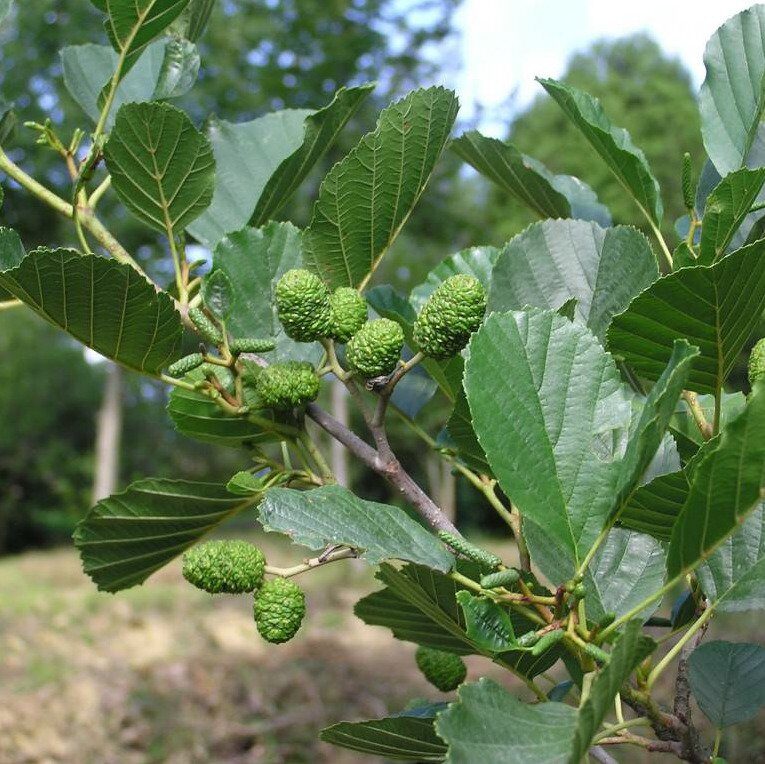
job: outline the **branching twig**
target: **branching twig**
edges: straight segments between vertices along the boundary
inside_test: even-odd
[[[334,562],[339,560],[355,558],[358,556],[357,552],[353,549],[343,547],[329,551],[326,551],[317,557],[306,560],[301,564],[287,568],[281,568],[270,566],[264,567],[267,573],[285,578],[295,576],[326,564]]]
[[[452,533],[458,533],[456,528],[443,512],[409,475],[392,452],[385,459],[380,452],[368,444],[352,431],[314,403],[309,405],[306,410],[307,415],[323,429],[341,443],[364,464],[397,488],[408,501],[431,527],[437,530],[446,530]]]

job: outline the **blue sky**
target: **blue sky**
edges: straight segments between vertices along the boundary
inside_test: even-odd
[[[752,4],[738,0],[640,0],[636,2],[619,2],[615,0],[465,0],[457,19],[462,35],[462,69],[455,83],[462,104],[461,115],[469,118],[478,102],[489,108],[502,104],[514,91],[518,108],[528,104],[542,89],[533,81],[535,76],[557,77],[561,75],[571,54],[587,47],[594,40],[645,31],[651,34],[666,52],[683,60],[698,87],[704,79],[703,54],[707,39],[728,18]],[[500,137],[506,132],[503,125],[486,123],[481,128]]]

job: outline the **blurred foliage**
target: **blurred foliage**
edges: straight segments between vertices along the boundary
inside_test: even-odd
[[[14,309],[0,315],[0,416],[5,425],[0,430],[0,548],[14,552],[29,543],[39,543],[45,539],[47,521],[55,522],[77,517],[89,500],[92,446],[95,414],[92,401],[99,399],[102,383],[102,370],[87,363],[79,345],[26,310]],[[57,507],[56,517],[44,513],[48,507]]]

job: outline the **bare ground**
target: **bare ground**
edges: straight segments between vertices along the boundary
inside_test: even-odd
[[[152,577],[146,585],[115,595],[99,593],[81,571],[74,551],[66,549],[0,559],[0,763],[9,764],[60,762],[90,764],[245,762],[355,762],[362,758],[316,741],[318,729],[345,718],[373,718],[404,707],[411,697],[444,698],[421,678],[413,663],[414,646],[395,642],[386,630],[366,626],[351,613],[354,601],[376,587],[369,569],[356,561],[338,563],[301,579],[308,592],[308,616],[298,636],[285,646],[266,645],[254,629],[250,597],[209,597],[183,582],[178,562]],[[268,560],[294,563],[300,552],[269,542]]]

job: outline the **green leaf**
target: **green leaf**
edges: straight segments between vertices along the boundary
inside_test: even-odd
[[[740,528],[721,544],[706,562],[697,571],[705,593],[712,604],[719,610],[725,612],[736,612],[765,609],[765,506],[761,503],[746,519]]]
[[[195,82],[199,67],[199,57],[196,47],[184,40],[169,38],[155,41],[147,47],[128,75],[121,81],[117,89],[112,109],[106,123],[107,130],[113,126],[115,111],[125,103],[146,101],[178,97],[188,92]],[[82,109],[94,122],[98,121],[100,110],[98,103],[99,94],[115,69],[118,57],[110,46],[88,44],[64,47],[60,52],[65,84],[69,92]]]
[[[416,91],[382,111],[375,132],[366,135],[345,159],[335,165],[322,182],[310,225],[305,234],[306,262],[331,286],[364,286],[417,203],[446,143],[457,113],[458,103],[454,93],[439,87]]]
[[[737,643],[722,641],[713,641],[701,645],[692,652],[688,660],[688,677],[693,694],[702,710],[716,728],[720,729],[749,720],[755,716],[765,703],[765,648],[757,644]]]
[[[675,341],[683,337],[700,349],[701,355],[695,362],[688,381],[688,388],[698,392],[714,394],[721,387],[734,365],[745,343],[756,326],[765,307],[765,240],[737,250],[711,266],[696,266],[683,269],[660,279],[633,300],[628,309],[614,318],[608,331],[608,346],[611,352],[624,358],[637,373],[649,380],[657,379],[668,360]]]
[[[435,731],[448,745],[447,764],[474,764],[479,759],[484,764],[560,764],[568,759],[577,722],[576,709],[561,703],[553,702],[531,705],[523,703],[494,681],[482,677],[478,682],[462,685],[458,691],[458,700],[437,716]]]
[[[215,193],[210,207],[189,228],[189,232],[210,249],[227,234],[238,231],[248,225],[261,226],[276,214],[331,145],[371,90],[371,85],[347,89],[340,89],[331,103],[318,111],[302,110],[283,110],[243,123],[232,123],[214,118],[208,121],[207,134],[212,145],[217,167]]]
[[[551,312],[532,309],[518,313],[491,314],[471,340],[465,375],[465,388],[478,439],[504,492],[533,524],[544,530],[543,555],[551,564],[542,568],[548,576],[554,568],[559,574],[572,572],[569,565],[579,563],[610,513],[617,513],[630,496],[659,447],[697,351],[679,342],[663,375],[642,406],[633,413],[614,363],[586,328]]]
[[[387,718],[355,722],[341,722],[324,729],[320,734],[320,739],[325,742],[362,753],[383,757],[387,760],[398,760],[428,762],[442,762],[446,753],[446,745],[436,734],[434,730],[435,713],[442,706],[433,706],[420,709],[415,709]]]
[[[483,650],[496,654],[508,651],[517,646],[517,642],[511,618],[508,612],[497,604],[490,600],[472,595],[469,591],[464,590],[457,593],[456,597],[464,614],[466,632],[469,639]]]
[[[228,330],[236,337],[273,337],[277,344],[276,350],[262,354],[269,360],[284,360],[295,359],[317,361],[321,350],[317,344],[296,343],[286,336],[277,316],[274,297],[275,284],[287,270],[302,267],[301,231],[290,223],[271,223],[259,229],[247,228],[230,234],[218,243],[213,253],[213,270],[225,273],[232,286],[232,312],[227,324]]]
[[[476,647],[467,637],[464,618],[456,600],[456,593],[463,589],[452,579],[426,567],[418,565],[406,565],[400,570],[383,563],[375,577],[387,587],[358,600],[353,612],[366,624],[386,627],[391,630],[395,638],[462,655],[476,653]]]
[[[754,170],[740,169],[724,178],[708,197],[704,213],[698,262],[703,265],[709,265],[724,255],[735,233],[740,227],[758,196],[765,180],[765,167]]]
[[[147,45],[160,36],[183,11],[190,0],[107,0],[106,5],[108,16],[106,26],[107,36],[115,51],[123,57],[123,62],[120,68],[119,76],[121,80],[134,65]]]
[[[611,652],[608,664],[599,672],[592,685],[589,697],[579,711],[573,749],[569,759],[569,764],[578,764],[586,754],[607,714],[612,710],[615,697],[625,682],[640,663],[655,650],[656,644],[653,640],[641,634],[642,623],[638,620],[632,620],[625,627]]]
[[[663,210],[658,183],[653,175],[643,152],[634,145],[629,134],[625,129],[614,126],[604,112],[598,100],[584,91],[551,79],[539,79],[540,83],[554,99],[603,160],[625,189],[630,194],[646,216],[656,227],[661,223]]]
[[[473,276],[480,281],[488,293],[492,278],[492,272],[500,254],[500,250],[492,246],[476,246],[461,251],[444,259],[433,269],[429,272],[425,281],[412,289],[409,302],[417,313],[432,293],[447,279],[457,274],[465,274]]]
[[[179,97],[191,90],[197,79],[200,66],[200,58],[199,53],[195,45],[187,39],[173,38],[167,41],[162,65],[151,100],[159,100]]]
[[[596,618],[608,612],[614,612],[617,617],[626,614],[660,588],[664,584],[665,554],[663,547],[651,536],[622,528],[615,528],[610,532],[606,541],[601,545],[589,568],[589,575],[585,582],[588,590],[587,596],[588,616]],[[656,605],[650,605],[636,617],[645,619],[656,609]]]
[[[719,174],[723,176],[747,164],[747,157],[755,140],[765,104],[763,81],[765,74],[765,6],[755,5],[727,20],[709,39],[704,54],[706,76],[699,95],[702,135],[707,153]]]
[[[97,503],[77,526],[73,539],[81,555],[84,570],[101,590],[114,592],[142,583],[150,575],[176,557],[225,520],[255,503],[255,499],[232,496],[222,485],[157,479],[145,479],[134,483],[124,492],[113,495]]]
[[[591,188],[573,176],[554,175],[540,162],[522,154],[514,144],[487,137],[475,130],[467,132],[452,142],[451,147],[464,160],[480,173],[528,207],[541,218],[575,218],[595,221],[606,226],[611,224],[610,214],[605,206],[600,204]]]
[[[124,204],[135,216],[150,227],[173,236],[175,232],[179,233],[209,205],[213,194],[215,163],[209,142],[193,125],[185,113],[165,103],[131,103],[123,106],[118,113],[113,130],[104,148],[105,161],[112,178],[113,187]]]
[[[164,293],[160,293],[141,275],[128,265],[98,256],[83,255],[76,251],[37,249],[20,259],[21,243],[14,244],[15,233],[0,228],[0,285],[41,316],[99,353],[129,368],[149,374],[157,374],[177,357],[182,335],[182,325],[171,299]]]
[[[225,412],[208,397],[195,392],[175,387],[170,394],[167,409],[169,415],[176,429],[185,436],[204,442],[233,447],[249,446],[279,440],[284,437],[263,429],[260,424],[255,424],[245,417],[232,417]],[[187,381],[200,381],[203,376],[199,369],[186,376]],[[225,384],[230,378],[229,370],[218,370],[217,375]],[[256,411],[259,416],[272,417],[272,412]]]
[[[233,285],[226,271],[213,269],[203,282],[202,291],[203,301],[208,310],[221,321],[225,322],[230,317],[233,305]]]
[[[195,42],[201,37],[208,23],[211,14],[217,0],[191,0],[189,7],[189,17],[186,32],[186,36],[188,40]]]
[[[252,496],[263,492],[263,485],[265,480],[257,477],[252,472],[246,471],[239,471],[226,483],[226,488],[229,493],[240,496]]]
[[[659,476],[636,490],[628,500],[619,517],[619,522],[623,527],[646,533],[661,541],[670,541],[672,530],[686,500],[690,486],[686,475],[681,469],[674,472]]]
[[[636,229],[625,226],[603,229],[595,223],[571,220],[547,220],[531,225],[507,244],[500,255],[493,273],[489,302],[489,311],[517,310],[530,306],[557,310],[570,299],[576,299],[575,315],[602,340],[613,316],[626,308],[632,299],[654,282],[659,275],[655,257],[645,236]]]
[[[316,550],[331,544],[342,544],[361,551],[361,558],[373,565],[385,560],[396,559],[417,563],[445,572],[452,568],[455,560],[438,539],[397,507],[363,500],[341,486],[330,485],[308,491],[276,488],[268,491],[260,509],[260,518],[265,530],[281,532],[290,536],[295,542]]]
[[[683,400],[671,422],[670,431],[685,462],[691,459],[705,441],[687,405]],[[723,392],[721,398],[720,425],[724,426],[743,410],[746,400],[744,394],[740,392],[732,393]],[[712,422],[714,417],[715,399],[713,395],[698,395],[697,401],[708,422]]]
[[[567,198],[554,187],[549,180],[528,164],[525,157],[514,144],[485,136],[474,129],[465,133],[451,143],[451,147],[462,159],[505,191],[527,206],[541,218],[570,218],[571,208]]]
[[[686,384],[693,365],[699,354],[698,349],[689,345],[685,340],[677,340],[667,366],[643,403],[638,415],[634,417],[625,454],[620,466],[617,500],[615,504],[615,512],[619,512],[636,488],[640,479],[648,468],[664,439],[667,428],[673,416],[682,392]]]
[[[338,90],[331,104],[305,117],[302,141],[298,147],[282,161],[270,177],[258,199],[254,212],[250,221],[250,225],[262,225],[275,215],[285,204],[308,174],[311,169],[334,142],[340,132],[374,88],[372,83],[358,87]]]
[[[765,383],[754,387],[744,411],[727,425],[714,445],[702,457],[694,471],[689,495],[674,526],[668,553],[667,568],[670,579],[691,570],[711,553],[747,516],[761,499],[765,485]]]
[[[588,329],[554,313],[532,309],[523,313],[491,313],[469,344],[464,383],[476,433],[500,486],[524,516],[543,527],[550,542],[557,542],[574,561],[588,549],[612,508],[622,447],[612,433],[627,430],[632,412],[615,365]]]
[[[388,627],[397,639],[459,654],[481,654],[493,657],[496,653],[486,645],[474,640],[468,633],[469,626],[461,609],[457,604],[457,598],[464,589],[450,578],[423,566],[407,565],[400,571],[384,563],[376,575],[387,587],[360,600],[353,612],[367,624]],[[497,650],[501,652],[502,661],[522,676],[533,677],[551,667],[561,655],[560,649],[552,649],[540,656],[534,656],[522,650],[509,650],[498,643]],[[536,626],[518,614],[511,614],[512,627],[516,632],[525,633]],[[473,579],[480,575],[476,564],[459,561],[459,571]]]
[[[470,468],[482,474],[491,475],[491,469],[474,430],[472,417],[464,390],[460,389],[454,408],[446,427],[461,460]]]

